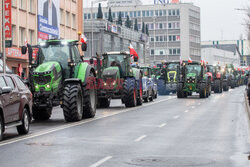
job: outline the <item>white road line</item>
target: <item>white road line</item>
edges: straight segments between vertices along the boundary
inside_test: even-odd
[[[146,137],[148,136],[144,135],[142,136],[141,136],[135,140],[135,142],[139,142],[140,141]]]
[[[141,106],[132,108],[126,109],[113,113],[109,114],[110,115],[105,115],[101,116],[86,120],[84,120],[77,122],[73,123],[69,123],[64,125],[59,126],[55,128],[46,129],[39,132],[32,133],[24,136],[22,136],[15,138],[0,142],[0,147],[6,145],[21,141],[37,137],[51,133],[62,130],[70,128],[91,122],[95,121],[96,120],[102,119],[113,116],[123,113],[138,109],[148,106],[154,105],[159,103],[173,99],[176,99],[176,97],[169,97],[171,98],[160,100],[155,102],[149,103],[145,105],[145,104]]]
[[[100,160],[94,164],[89,167],[97,167],[104,163],[105,162],[112,158],[112,156],[108,156]]]
[[[201,103],[196,104],[199,105],[201,105]]]
[[[193,106],[192,105],[192,109],[195,109],[197,107]]]
[[[160,125],[157,127],[161,128],[167,125],[165,124],[167,123],[164,123]]]
[[[185,111],[184,112],[188,113],[186,112],[190,112],[187,110]]]
[[[181,116],[178,115],[173,117],[175,119],[177,119]]]

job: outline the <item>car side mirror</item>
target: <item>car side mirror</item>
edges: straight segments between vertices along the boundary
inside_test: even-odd
[[[89,64],[94,64],[94,61],[92,57],[89,61],[91,63]]]
[[[21,48],[21,52],[22,54],[26,54],[27,52],[27,47],[26,46],[22,46]]]
[[[82,51],[87,51],[87,44],[86,43],[82,43],[81,46]]]
[[[135,57],[134,55],[134,62],[138,62],[138,57]]]
[[[12,90],[12,88],[10,87],[3,87],[2,90],[2,94],[7,94],[11,92]]]

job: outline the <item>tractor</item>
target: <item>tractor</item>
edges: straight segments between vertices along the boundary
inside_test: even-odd
[[[122,103],[127,107],[134,107],[138,105],[142,105],[143,97],[142,98],[143,91],[142,78],[143,76],[141,70],[137,67],[132,67],[132,63],[138,61],[138,57],[131,58],[134,56],[127,52],[108,52],[99,57],[98,53],[97,56],[92,58],[90,61],[91,65],[94,61],[93,59],[96,58],[97,60],[96,70],[98,71],[98,107],[102,108],[106,108],[110,106],[111,99],[121,99]],[[102,61],[102,65],[98,64]]]
[[[224,71],[225,75],[224,73],[226,79],[228,80],[228,84],[232,90],[233,89],[236,87],[237,82],[235,70],[233,65],[231,64],[226,64],[225,69],[225,73]]]
[[[62,106],[64,117],[67,122],[73,122],[81,120],[83,118],[91,118],[95,116],[96,110],[97,95],[96,88],[96,77],[95,70],[87,63],[83,62],[83,56],[81,56],[78,47],[81,44],[82,51],[86,51],[87,47],[85,43],[80,43],[76,40],[49,40],[42,42],[35,46],[28,44],[22,47],[22,54],[26,54],[28,48],[29,62],[29,75],[28,84],[33,95],[33,118],[36,120],[48,120],[51,116],[53,107]],[[37,52],[35,61],[33,60],[32,53],[35,49]]]
[[[211,90],[215,92],[213,93],[222,93],[223,87],[223,78],[221,74],[221,67],[218,65],[209,65],[205,66],[207,67],[207,73],[210,77],[211,75]]]
[[[206,67],[204,63],[192,62],[183,62],[180,67],[180,71],[179,80],[177,86],[177,97],[180,98],[186,98],[187,96],[191,96],[193,92],[199,93],[200,98],[208,98],[211,93],[211,80],[210,76],[206,74]]]
[[[141,71],[142,69],[143,75],[142,81],[143,83],[143,100],[146,102],[153,101],[153,99],[157,98],[157,85],[152,75],[152,71],[150,67],[146,67],[146,66],[144,67],[140,67]]]
[[[177,85],[178,81],[179,71],[180,62],[178,61],[174,62],[164,62],[161,70],[161,74],[157,81],[157,83],[159,95],[169,95],[171,93],[176,93]]]

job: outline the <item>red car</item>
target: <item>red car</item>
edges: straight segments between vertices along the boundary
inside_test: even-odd
[[[29,132],[29,128],[32,116],[32,95],[30,91],[19,76],[12,74],[6,74],[0,73],[0,140],[2,139],[5,129],[11,127],[17,127],[17,130],[19,134],[26,134]]]

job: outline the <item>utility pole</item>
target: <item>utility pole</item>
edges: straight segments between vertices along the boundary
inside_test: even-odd
[[[5,75],[6,71],[6,61],[5,46],[5,0],[2,0],[2,49],[3,59],[2,57],[3,61],[3,72]]]

